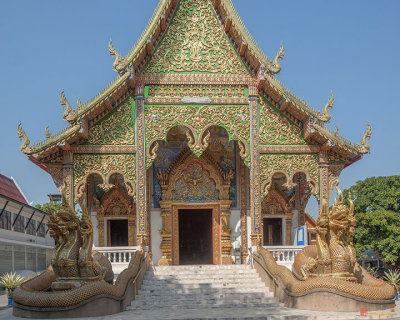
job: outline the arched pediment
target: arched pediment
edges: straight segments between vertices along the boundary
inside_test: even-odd
[[[291,210],[290,206],[289,201],[286,195],[274,185],[270,190],[263,200],[262,203],[262,213],[265,214],[284,214]]]
[[[181,154],[174,162],[166,173],[158,172],[158,178],[162,185],[163,189],[162,200],[189,201],[207,201],[229,200],[229,188],[233,173],[224,173],[217,163],[211,157],[207,152],[203,153],[199,158],[188,149],[185,149]]]
[[[135,207],[133,199],[129,195],[126,189],[121,185],[117,182],[116,184],[105,193],[99,201],[99,214],[102,215],[116,216],[125,215],[131,215],[135,213]]]

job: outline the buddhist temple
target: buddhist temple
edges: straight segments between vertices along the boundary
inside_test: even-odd
[[[272,60],[266,56],[249,33],[230,0],[160,0],[142,35],[124,57],[110,41],[107,48],[114,59],[113,66],[117,77],[89,101],[73,104],[66,89],[60,92],[60,102],[64,109],[63,118],[68,125],[61,131],[52,135],[46,128],[44,141],[32,144],[19,123],[18,134],[22,142],[21,151],[35,164],[50,174],[57,188],[65,188],[65,197],[71,206],[85,198],[93,225],[95,247],[141,247],[150,253],[154,265],[246,263],[248,248],[254,245],[269,246],[293,246],[297,228],[306,224],[305,208],[310,197],[315,197],[322,208],[327,203],[343,169],[362,158],[369,150],[368,140],[372,134],[369,124],[358,146],[325,127],[331,118],[334,96],[327,94],[327,104],[315,109],[294,94],[277,79],[285,53],[283,45],[277,44],[277,52]]]

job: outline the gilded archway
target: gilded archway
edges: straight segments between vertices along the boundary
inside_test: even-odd
[[[231,200],[229,200],[229,189],[231,181],[233,177],[233,172],[227,172],[226,174],[206,151],[199,157],[192,153],[190,149],[186,147],[171,165],[167,172],[158,172],[157,177],[160,182],[162,190],[162,199],[160,202],[162,222],[162,228],[160,232],[162,239],[160,247],[162,252],[162,257],[159,262],[160,265],[179,264],[179,253],[178,214],[178,210],[185,208],[198,208],[211,209],[213,218],[213,264],[228,264],[232,263],[231,252],[232,247],[230,237],[232,232],[229,226],[230,210]],[[207,187],[208,191],[204,194],[201,190],[205,190]]]
[[[136,219],[136,207],[132,197],[128,193],[125,187],[118,183],[117,178],[114,185],[98,200],[95,197],[97,212],[96,218],[98,222],[99,240],[99,245],[100,247],[105,245],[104,226],[104,220],[108,218],[123,218],[128,220],[128,246],[134,246]]]

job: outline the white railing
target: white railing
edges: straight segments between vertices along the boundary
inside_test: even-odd
[[[298,252],[302,250],[305,246],[264,246],[262,247],[270,251],[278,265],[282,265],[285,266],[291,270],[292,264],[293,266],[294,259]]]
[[[134,254],[134,252],[140,249],[139,247],[135,247],[93,247],[93,250],[97,251],[103,254],[111,263],[113,268],[114,274],[118,275],[126,268],[127,268]]]

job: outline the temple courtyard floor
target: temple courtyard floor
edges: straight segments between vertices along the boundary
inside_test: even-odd
[[[287,320],[291,319],[295,320],[325,320],[336,319],[340,320],[349,319],[400,319],[400,307],[398,303],[393,314],[390,310],[370,312],[367,316],[362,316],[358,313],[324,312],[301,310],[286,308],[275,308],[271,310],[267,308],[233,308],[193,309],[181,309],[177,310],[165,309],[138,311],[128,311],[113,315],[100,317],[82,318],[79,319],[92,320],[97,319],[126,320],[139,319],[137,320],[172,319],[255,319],[275,320],[282,319]],[[22,319],[12,316],[12,308],[2,308],[0,311],[0,320]],[[4,307],[4,299],[1,300]]]

